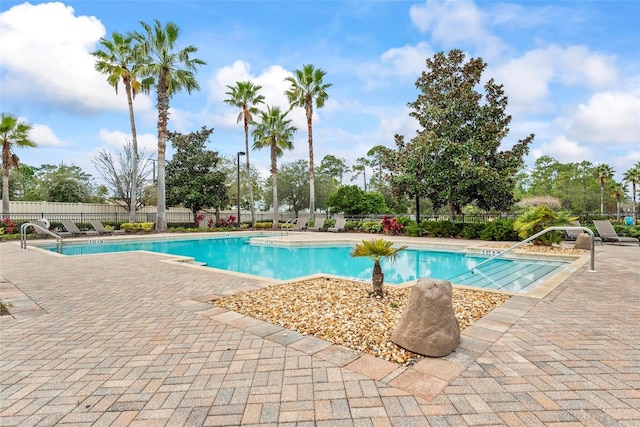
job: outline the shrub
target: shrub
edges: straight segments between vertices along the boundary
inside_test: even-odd
[[[497,220],[484,224],[484,228],[481,233],[480,238],[487,241],[515,241],[519,240],[518,236],[514,228],[514,220],[506,219],[500,219],[502,220]]]
[[[17,228],[17,223],[12,220],[8,217],[4,218],[3,218],[0,224],[4,230],[4,233],[9,234],[13,234],[15,229]]]
[[[358,224],[356,230],[371,233],[378,233],[382,232],[383,227],[380,221],[363,221]]]
[[[465,239],[480,239],[483,231],[486,227],[486,223],[470,223],[468,224],[463,224],[461,227],[460,236]]]
[[[385,215],[380,222],[383,229],[386,234],[391,234],[396,235],[400,233],[403,228],[403,225],[399,223],[395,217],[389,217]]]
[[[424,226],[421,221],[422,228],[426,231],[426,235],[430,237],[457,237],[459,233],[458,227],[452,222],[447,220],[448,221],[424,221]]]
[[[154,223],[150,222],[145,222],[141,223],[135,222],[137,223],[123,223],[120,228],[128,232],[131,231],[140,231],[149,232],[153,230],[154,228]]]

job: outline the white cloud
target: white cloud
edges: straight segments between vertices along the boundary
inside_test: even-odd
[[[593,95],[587,104],[580,104],[568,128],[568,132],[572,137],[589,142],[600,143],[612,145],[633,144],[640,144],[640,96],[629,93],[617,92],[601,92]]]
[[[560,135],[550,142],[543,144],[538,147],[531,150],[532,156],[536,159],[544,155],[550,156],[563,163],[576,162],[580,162],[586,159],[594,159],[593,151],[590,148],[582,146],[575,141],[569,139],[562,135]]]
[[[104,141],[109,147],[112,147],[117,150],[122,150],[123,145],[128,141],[131,141],[131,134],[116,130],[100,129],[99,134],[100,139]],[[144,151],[148,153],[154,153],[157,149],[157,136],[153,134],[137,134],[138,151],[140,152]]]
[[[400,48],[392,48],[383,53],[380,59],[384,68],[384,74],[393,75],[408,76],[412,78],[417,78],[425,68],[425,62],[427,58],[433,55],[433,51],[430,45],[425,42],[420,42],[414,46],[406,45]]]
[[[40,124],[33,124],[29,134],[30,139],[36,143],[40,147],[58,147],[68,145],[68,143],[60,140],[49,126]]]
[[[95,71],[94,66],[95,60],[91,54],[100,38],[105,35],[105,28],[97,18],[92,16],[75,16],[73,8],[62,3],[56,2],[36,5],[26,3],[15,6],[0,15],[0,55],[2,59],[3,78],[1,82],[5,96],[22,97],[26,103],[32,97],[37,102],[47,101],[54,104],[59,104],[77,111],[87,112],[111,109],[126,110],[127,106],[122,94],[116,97],[113,88],[107,84],[104,76]]]
[[[506,49],[507,45],[499,38],[488,31],[485,27],[486,15],[470,0],[449,0],[445,1],[435,0],[427,0],[424,4],[411,6],[410,11],[410,17],[414,25],[423,33],[430,33],[433,42],[448,48],[458,47],[462,45],[473,46],[480,52],[482,57],[488,60],[499,57],[500,53]]]
[[[516,111],[543,111],[547,109],[552,84],[557,83],[566,86],[572,86],[585,87],[589,89],[597,89],[617,84],[617,70],[614,64],[614,58],[594,52],[583,46],[570,46],[565,48],[554,45],[528,51],[520,57],[510,60],[493,70],[489,70],[488,74],[494,77],[497,83],[504,84],[506,93],[509,97],[510,108]]]

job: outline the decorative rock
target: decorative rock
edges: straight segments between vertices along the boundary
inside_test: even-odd
[[[591,250],[591,239],[590,235],[584,233],[577,236],[574,246],[575,249]]]
[[[452,300],[452,285],[447,281],[428,279],[420,279],[413,287],[406,307],[399,323],[392,334],[391,340],[398,345],[412,352],[433,357],[440,357],[445,356],[455,350],[460,343],[460,331],[453,307]]]

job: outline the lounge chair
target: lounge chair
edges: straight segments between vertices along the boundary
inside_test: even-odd
[[[334,226],[334,227],[327,228],[329,232],[340,232],[345,231],[346,219],[344,218],[338,218]]]
[[[98,220],[89,220],[89,223],[92,225],[96,232],[97,232],[101,235],[108,234],[115,235],[124,234],[127,232],[124,230],[107,230],[102,223]]]
[[[77,226],[72,220],[60,220],[65,229],[74,237],[83,235],[86,236],[97,236],[100,234],[96,231],[91,230],[85,231],[81,231]]]
[[[640,240],[636,238],[632,237],[618,236],[610,221],[606,220],[594,220],[593,222],[603,242],[618,243],[621,245],[623,243],[634,243],[640,245]]]
[[[308,227],[308,230],[311,231],[322,231],[324,228],[325,219],[323,218],[318,218],[320,219],[316,219],[313,226]]]
[[[306,217],[298,217],[296,221],[295,225],[292,229],[292,230],[297,231],[301,231],[306,229],[307,227],[308,218]]]
[[[586,232],[583,230],[577,230],[573,229],[575,230],[565,230],[566,235],[565,237],[565,241],[573,241],[573,242],[577,241],[578,237]],[[577,227],[581,227],[581,225],[579,221],[571,221],[569,225],[570,226]],[[602,240],[599,236],[594,236],[594,242],[596,243],[600,243],[602,246]]]

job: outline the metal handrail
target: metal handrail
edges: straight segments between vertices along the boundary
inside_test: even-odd
[[[28,222],[30,223],[25,223],[21,225],[21,230],[20,234],[21,240],[21,249],[25,250],[27,249],[26,238],[26,231],[30,226],[36,230],[44,233],[56,238],[57,252],[61,252],[62,244],[62,237],[59,235],[39,225]]]
[[[578,226],[553,226],[545,229],[514,245],[506,250],[487,259],[472,268],[472,272],[481,266],[515,249],[520,246],[529,242],[550,231],[560,231],[573,230],[580,231],[578,230],[586,231],[590,236],[590,250],[591,254],[590,263],[590,268],[589,272],[595,272],[595,257],[594,253],[595,241],[595,236],[592,230],[586,227]]]

